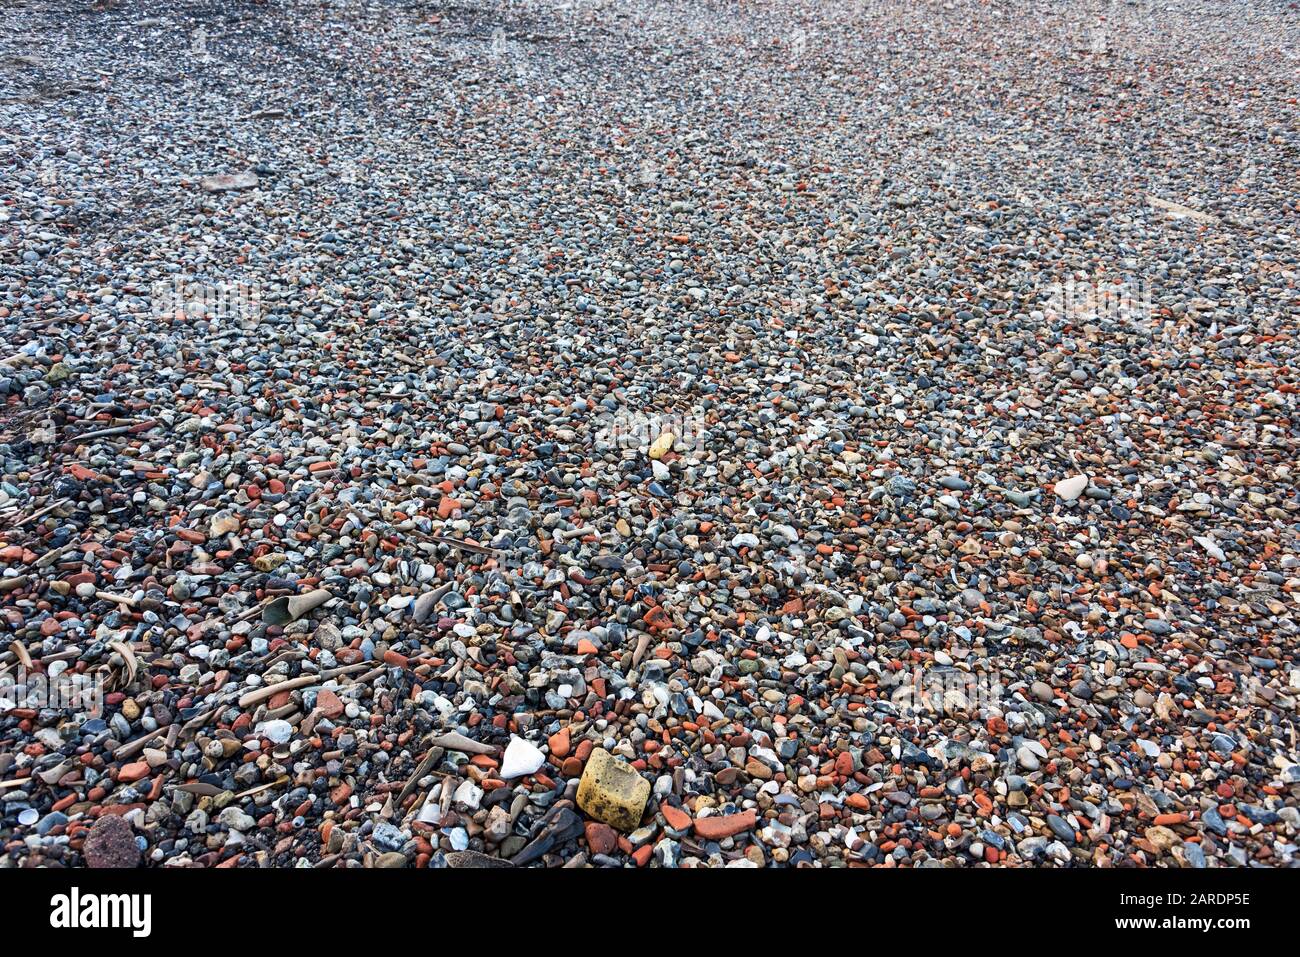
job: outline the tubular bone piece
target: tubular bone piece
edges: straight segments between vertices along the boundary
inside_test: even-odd
[[[10,649],[21,664],[24,670],[31,671],[33,668],[33,661],[26,647],[20,642],[16,640],[10,643]]]
[[[303,595],[280,597],[268,604],[262,613],[263,622],[272,625],[283,625],[294,621],[335,597],[328,589],[316,589]]]
[[[138,603],[136,599],[127,595],[121,595],[103,591],[97,591],[94,596],[99,599],[128,606],[134,608]]]
[[[321,683],[331,677],[350,673],[369,666],[367,662],[352,664],[317,674],[311,674],[264,686],[248,692],[239,698],[239,708],[247,708],[270,698],[282,691],[290,691]]]
[[[1218,218],[1211,214],[1160,198],[1150,194],[1148,198],[1152,206],[1163,210],[1177,218],[1190,218],[1197,222],[1210,223],[1219,223]]]
[[[636,668],[639,664],[642,658],[648,649],[651,639],[650,633],[641,633],[638,638],[634,651],[632,662],[632,668]]]
[[[449,732],[429,738],[430,745],[439,746],[452,750],[475,754],[494,754],[498,749],[494,746],[476,741],[456,732]]]

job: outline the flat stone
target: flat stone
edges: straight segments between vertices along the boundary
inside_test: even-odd
[[[215,193],[250,189],[259,186],[259,177],[250,171],[231,174],[219,174],[205,177],[200,180],[200,186],[205,192]]]
[[[756,812],[752,809],[740,813],[727,815],[713,815],[705,817],[697,817],[694,822],[695,833],[700,837],[707,840],[720,840],[753,828],[757,819]]]
[[[82,849],[87,866],[94,868],[126,869],[138,866],[141,858],[141,851],[137,843],[132,827],[120,815],[105,815],[96,820],[85,840]]]

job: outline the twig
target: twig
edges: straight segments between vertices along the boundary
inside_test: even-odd
[[[262,792],[263,791],[282,785],[290,781],[289,775],[282,775],[273,781],[257,786],[239,793],[235,795],[235,800],[242,799]]]
[[[431,747],[421,761],[414,773],[408,780],[399,793],[395,803],[398,808],[402,808],[406,799],[414,790],[419,779],[428,774],[438,756],[435,747]]]
[[[501,554],[498,549],[445,536],[425,534],[419,536],[431,542],[448,545],[452,547],[474,553],[495,556]]]
[[[14,523],[15,528],[21,527],[30,521],[33,521],[37,519],[67,503],[68,499],[64,498],[48,504],[30,515]]]

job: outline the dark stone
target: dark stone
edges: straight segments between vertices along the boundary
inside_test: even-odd
[[[83,854],[88,867],[121,869],[138,867],[141,853],[131,826],[121,816],[107,815],[97,819],[83,845]]]
[[[448,868],[457,869],[477,869],[512,868],[516,865],[509,861],[487,855],[477,851],[468,850],[448,852],[445,857]]]

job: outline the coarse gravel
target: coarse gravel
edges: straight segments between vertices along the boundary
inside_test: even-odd
[[[1293,2],[531,0],[511,3],[54,1],[6,4],[0,27],[0,868],[54,865],[216,867],[1286,867],[1297,863],[1300,534],[1297,312],[1300,14]],[[617,830],[577,794],[597,748],[651,785],[641,818]]]

